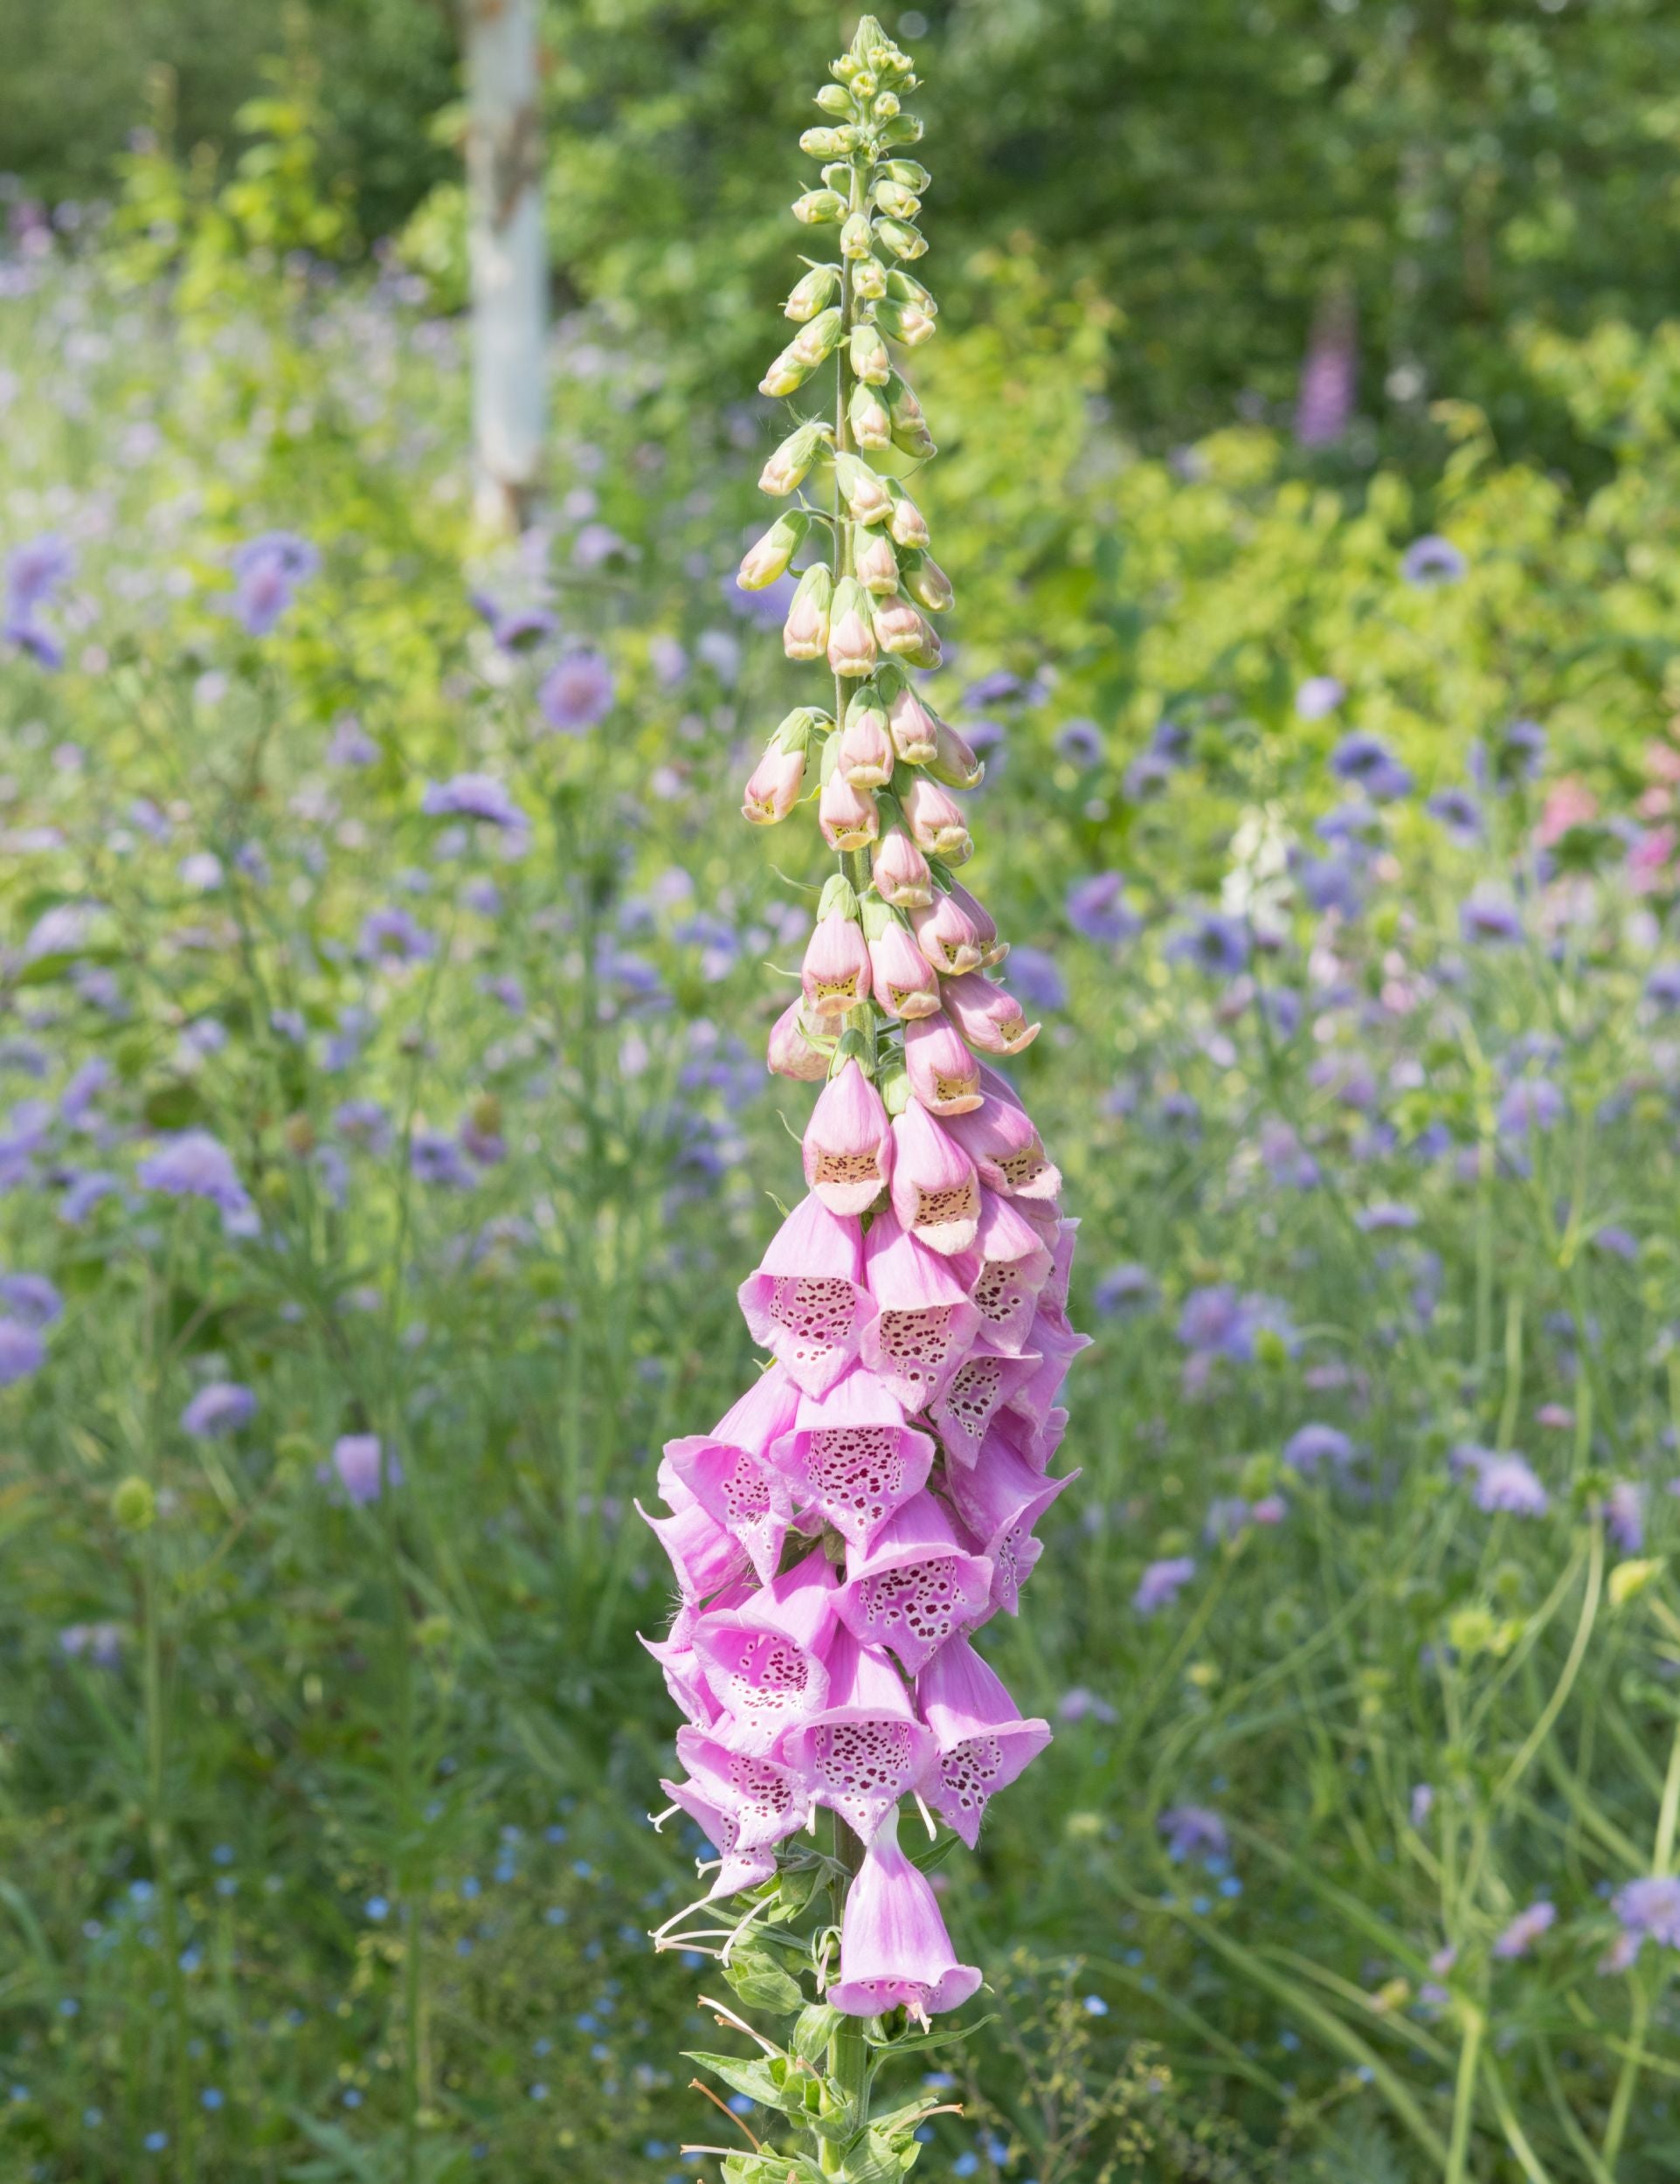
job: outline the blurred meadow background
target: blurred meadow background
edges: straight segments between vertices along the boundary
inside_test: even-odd
[[[639,1635],[663,1626],[671,1576],[641,1523],[662,1441],[721,1413],[749,1364],[733,1292],[792,1192],[806,1097],[762,1065],[810,916],[810,848],[740,824],[740,778],[796,691],[769,601],[732,584],[779,419],[754,395],[794,259],[804,103],[852,23],[817,0],[546,0],[540,86],[552,311],[545,491],[515,537],[474,514],[459,26],[428,0],[323,0],[280,11],[212,0],[0,0],[0,2175],[45,2184],[398,2184],[694,2177],[693,1978],[645,1938],[689,1888],[695,1842],[649,1829],[674,1716]],[[1056,1504],[1027,1617],[994,1630],[996,1663],[1057,1739],[941,1878],[960,1950],[994,1970],[994,2011],[921,2156],[929,2181],[1642,2184],[1680,2174],[1680,18],[1654,0],[931,0],[885,23],[923,64],[938,335],[915,366],[943,450],[926,500],[960,598],[937,693],[987,758],[978,870],[1043,1037],[1015,1068],[1084,1223],[1073,1316],[1097,1337],[1069,1386],[1079,1488]]]

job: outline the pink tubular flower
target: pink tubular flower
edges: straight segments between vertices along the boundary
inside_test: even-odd
[[[826,1085],[807,1124],[803,1143],[804,1171],[808,1186],[833,1213],[861,1214],[878,1199],[889,1182],[895,1139],[883,1102],[856,1060],[849,1057]]]
[[[932,1115],[946,1119],[976,1110],[982,1104],[981,1067],[951,1019],[943,1012],[904,1025],[904,1056],[910,1086],[916,1102]]]
[[[674,1513],[667,1517],[653,1517],[637,1503],[638,1511],[655,1534],[671,1561],[683,1600],[702,1600],[745,1573],[750,1563],[747,1551],[732,1532],[705,1509],[682,1482],[668,1472],[660,1481],[661,1492]]]
[[[942,990],[942,1005],[970,1047],[985,1053],[1006,1054],[1020,1051],[1037,1037],[1040,1026],[1027,1024],[1019,1002],[1001,985],[975,973],[946,980]]]
[[[785,1759],[809,1787],[816,1802],[838,1813],[867,1844],[929,1766],[934,1754],[934,1736],[916,1714],[904,1683],[885,1653],[860,1642],[844,1628],[836,1633],[828,1655],[829,1684],[827,1704],[791,1731],[785,1743]]]
[[[823,837],[829,847],[842,854],[868,847],[878,837],[880,821],[875,798],[868,790],[859,788],[837,769],[820,790],[819,803],[819,820]]]
[[[956,1269],[967,1281],[971,1297],[981,1317],[982,1332],[990,1347],[1020,1356],[1032,1327],[1039,1296],[1054,1268],[1054,1249],[1008,1199],[982,1187],[979,1224],[973,1251],[964,1254]]]
[[[950,1459],[949,1482],[954,1482],[958,1469],[976,1462],[993,1418],[1027,1393],[1042,1361],[1036,1353],[1009,1355],[992,1348],[978,1338],[930,1410]]]
[[[685,1791],[704,1800],[711,1811],[729,1815],[736,1833],[729,1849],[745,1853],[761,1850],[798,1831],[809,1821],[812,1802],[809,1788],[798,1770],[765,1757],[753,1758],[729,1751],[696,1726],[691,1724],[677,1731],[676,1752],[690,1779],[683,1785],[661,1784],[676,1802],[693,1812]],[[720,1837],[712,1837],[722,1850],[726,1847]]]
[[[933,892],[931,874],[923,853],[901,827],[889,828],[874,851],[872,875],[876,890],[884,901],[895,907],[913,910],[930,903]]]
[[[836,1531],[849,1546],[866,1550],[889,1517],[926,1485],[935,1450],[930,1437],[909,1427],[903,1407],[867,1369],[849,1371],[823,1398],[801,1398],[792,1429],[780,1437],[770,1454],[786,1496],[807,1522],[813,1514]]]
[[[767,1248],[759,1268],[740,1286],[739,1301],[753,1340],[772,1351],[803,1393],[824,1394],[856,1356],[861,1331],[875,1314],[874,1302],[861,1284],[862,1241],[858,1220],[832,1213],[813,1192],[792,1213]]]
[[[1052,1739],[1048,1724],[1039,1718],[1022,1719],[1000,1678],[960,1635],[944,1646],[916,1679],[916,1704],[936,1741],[937,1759],[919,1786],[930,1806],[973,1849],[989,1797],[1012,1782]]]
[[[1039,1134],[1022,1109],[990,1095],[974,1110],[948,1119],[949,1131],[974,1162],[983,1185],[990,1191],[1010,1196],[1053,1204],[1060,1196],[1060,1172],[1046,1158]]]
[[[885,786],[891,779],[894,764],[894,751],[887,730],[886,720],[877,703],[854,701],[848,708],[836,752],[835,769],[855,788],[868,789]]]
[[[849,678],[868,675],[874,670],[877,658],[876,638],[873,631],[868,596],[854,578],[844,578],[835,590],[826,647],[827,662],[835,674]]]
[[[960,810],[948,792],[924,773],[916,774],[902,800],[902,809],[911,837],[928,856],[937,855],[949,864],[961,864],[971,855],[972,843]]]
[[[923,1490],[894,1512],[867,1550],[847,1549],[847,1581],[835,1603],[840,1621],[861,1644],[887,1647],[908,1674],[915,1675],[949,1638],[985,1618],[992,1584],[991,1563],[964,1546],[941,1503]]]
[[[785,750],[778,742],[771,742],[746,784],[742,808],[744,818],[756,824],[773,824],[785,819],[798,803],[803,787],[805,757],[803,750]]]
[[[835,1604],[840,1594],[833,1566],[818,1547],[803,1562],[733,1608],[708,1610],[695,1624],[692,1644],[708,1685],[722,1709],[711,1726],[718,1740],[748,1757],[772,1752],[785,1731],[826,1704],[828,1690],[827,1651],[835,1628]]]
[[[848,1893],[842,1925],[840,1978],[828,1988],[826,1999],[844,2015],[869,2018],[901,2006],[924,2026],[930,2015],[958,2008],[973,1994],[982,1980],[979,1969],[958,1964],[930,1884],[898,1848],[895,1817],[889,1816],[879,1828]]]
[[[895,1214],[887,1210],[873,1219],[865,1243],[865,1279],[878,1311],[862,1330],[859,1351],[862,1363],[908,1413],[924,1408],[937,1400],[964,1359],[978,1330],[980,1317],[948,1259],[931,1250],[901,1226]]]
[[[827,1078],[830,1058],[806,1037],[802,1020],[803,1000],[797,1000],[789,1004],[771,1029],[767,1044],[767,1067],[771,1073],[797,1081],[821,1082]]]
[[[1000,1432],[987,1434],[971,1469],[954,1468],[949,1476],[953,1501],[963,1525],[992,1566],[992,1577],[989,1602],[993,1611],[1018,1614],[1020,1589],[1040,1557],[1043,1545],[1033,1536],[1039,1518],[1080,1474],[1074,1472],[1055,1479],[1041,1476]]]
[[[913,1099],[893,1124],[896,1142],[892,1184],[892,1206],[902,1226],[938,1253],[949,1254],[967,1250],[977,1234],[980,1208],[978,1179],[971,1159],[916,1099]]]
[[[806,947],[801,970],[801,985],[808,1011],[815,1020],[837,1019],[870,994],[870,960],[860,923],[836,912],[818,920]]]
[[[666,1443],[660,1489],[671,1508],[677,1505],[664,1484],[667,1472],[686,1489],[696,1504],[740,1543],[763,1582],[775,1575],[792,1513],[783,1479],[765,1461],[771,1444],[791,1429],[799,1408],[799,1391],[778,1365],[764,1373],[709,1434],[685,1437]]]
[[[930,905],[912,910],[911,925],[918,947],[934,969],[946,978],[978,971],[985,958],[985,949],[974,921],[951,894],[940,894]]]
[[[915,691],[907,685],[897,689],[888,705],[889,730],[898,757],[909,765],[920,766],[930,763],[937,750],[937,724],[934,715],[923,706]]]
[[[939,980],[934,969],[916,946],[907,927],[894,918],[869,940],[873,992],[880,1006],[890,1016],[900,1020],[923,1019],[937,1013],[940,1006]]]

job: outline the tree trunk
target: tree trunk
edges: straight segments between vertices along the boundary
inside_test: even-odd
[[[544,435],[547,263],[543,232],[536,0],[463,0],[465,60],[468,108],[467,146],[472,304],[472,397],[477,506],[481,520],[504,531],[522,529],[540,482]]]

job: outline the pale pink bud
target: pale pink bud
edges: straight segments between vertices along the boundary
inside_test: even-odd
[[[803,326],[784,353],[809,371],[824,363],[838,345],[841,334],[842,314],[837,308],[832,307],[822,311]]]
[[[855,1059],[848,1059],[828,1082],[809,1119],[803,1141],[803,1166],[808,1186],[833,1213],[859,1215],[873,1205],[889,1181],[894,1144],[889,1120],[881,1096]]]
[[[954,605],[954,591],[947,575],[928,554],[915,555],[907,563],[904,571],[905,588],[917,603],[930,612],[944,612]]]
[[[826,452],[828,427],[817,424],[807,424],[799,427],[777,447],[764,465],[758,481],[761,491],[779,497],[796,490],[819,456]]]
[[[988,1095],[978,1109],[951,1120],[951,1133],[974,1160],[982,1182],[989,1190],[1014,1197],[1054,1202],[1060,1192],[1061,1175],[1046,1156],[1038,1132],[1023,1109]]]
[[[1007,953],[1007,944],[1000,943],[995,922],[980,901],[959,882],[952,881],[950,898],[971,923],[982,950],[985,966],[999,961]]]
[[[794,596],[783,629],[785,656],[794,660],[815,660],[822,657],[827,646],[833,587],[829,570],[820,563],[805,570]]]
[[[899,757],[909,765],[925,765],[934,757],[937,748],[937,722],[908,684],[896,691],[890,702],[888,709],[891,735]]]
[[[835,473],[847,515],[854,522],[868,525],[881,522],[890,515],[895,504],[886,480],[854,455],[841,452],[835,456]]]
[[[855,446],[867,451],[887,450],[892,444],[892,420],[885,398],[876,387],[860,381],[854,386],[846,411]]]
[[[985,957],[985,946],[973,920],[951,895],[938,894],[930,906],[911,912],[911,925],[921,951],[936,971],[946,977],[954,977],[981,969]]]
[[[839,853],[862,849],[878,839],[879,818],[875,799],[868,791],[854,785],[837,768],[822,788],[819,802],[819,823],[826,843]]]
[[[881,931],[868,941],[872,969],[872,990],[877,1004],[896,1019],[915,1019],[931,1016],[940,1006],[938,975],[916,945],[907,927],[895,918],[884,924]]]
[[[986,1053],[1005,1054],[1021,1050],[1038,1035],[1039,1025],[1027,1025],[1019,1001],[1002,985],[975,973],[948,980],[943,990],[944,1006],[970,1046]]]
[[[849,678],[870,674],[876,663],[876,642],[870,625],[868,596],[854,578],[843,578],[834,591],[826,652],[829,666],[837,675]]]
[[[796,1081],[820,1082],[826,1079],[829,1065],[828,1056],[813,1045],[805,1034],[803,1025],[801,1000],[795,1000],[780,1014],[769,1034],[766,1063],[771,1073]]]
[[[809,374],[810,368],[800,362],[790,345],[773,359],[758,384],[758,391],[773,398],[784,397],[797,390]]]
[[[971,789],[978,785],[985,775],[985,765],[966,739],[943,720],[937,723],[937,748],[929,770],[937,780],[953,787]]]
[[[744,817],[754,824],[774,824],[785,818],[798,801],[803,786],[805,757],[803,750],[785,750],[778,741],[771,741],[746,784],[742,810]]]
[[[854,700],[848,708],[837,750],[835,770],[857,789],[884,786],[891,778],[895,759],[885,717],[878,705]]]
[[[806,947],[801,968],[802,989],[810,1015],[819,1022],[837,1019],[869,994],[871,973],[868,954],[861,927],[854,920],[835,913],[818,920]]]
[[[914,909],[931,902],[933,888],[930,872],[922,851],[901,827],[890,827],[875,852],[872,874],[876,891],[887,902],[900,909]]]
[[[898,562],[889,536],[882,530],[867,535],[855,556],[855,574],[860,584],[871,593],[884,597],[896,592],[899,585]]]
[[[916,776],[902,800],[905,818],[912,837],[926,854],[938,856],[947,863],[960,864],[971,854],[972,845],[960,810],[947,792],[924,774]]]
[[[946,1255],[968,1250],[975,1241],[980,1210],[980,1190],[977,1172],[967,1155],[918,1101],[913,1099],[893,1123],[895,1142],[891,1189],[894,1212],[903,1228],[931,1248]]]
[[[916,1101],[931,1113],[947,1117],[970,1112],[981,1106],[982,1092],[979,1064],[949,1018],[942,1013],[905,1023],[903,1036],[905,1061],[910,1086]]]
[[[880,601],[872,611],[875,639],[884,652],[897,656],[918,655],[934,640],[931,628],[917,608],[907,598],[895,596]]]
[[[804,541],[810,527],[810,517],[802,511],[785,514],[750,548],[741,563],[736,585],[744,590],[761,590],[784,575]]]
[[[909,549],[926,550],[930,543],[930,536],[924,519],[916,505],[900,487],[893,493],[891,513],[888,527],[890,535],[898,545]]]

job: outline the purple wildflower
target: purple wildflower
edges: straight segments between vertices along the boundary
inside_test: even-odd
[[[1169,946],[1168,953],[1176,959],[1187,961],[1210,977],[1233,978],[1247,967],[1251,943],[1248,928],[1242,920],[1209,912],[1187,932],[1179,935]]]
[[[1165,1838],[1168,1856],[1176,1863],[1195,1856],[1224,1858],[1229,1849],[1228,1832],[1220,1814],[1211,1808],[1185,1804],[1165,1809],[1158,1816],[1158,1828]]]
[[[558,625],[554,616],[543,608],[516,608],[504,611],[485,594],[472,594],[471,604],[490,626],[491,638],[499,649],[515,653],[528,652],[557,633]]]
[[[87,1623],[80,1622],[65,1626],[59,1635],[59,1648],[67,1659],[89,1659],[96,1667],[111,1668],[119,1664],[121,1654],[121,1633],[119,1625],[107,1621]]]
[[[421,805],[425,815],[464,817],[477,819],[504,828],[520,830],[529,824],[525,814],[512,799],[504,784],[482,771],[456,775],[445,783],[427,782]]]
[[[1547,736],[1540,723],[1529,719],[1518,719],[1504,725],[1487,746],[1478,743],[1471,751],[1471,770],[1480,786],[1498,788],[1536,778],[1543,768],[1547,749]]]
[[[1059,755],[1077,766],[1090,767],[1098,764],[1104,756],[1104,743],[1101,729],[1096,721],[1082,717],[1067,721],[1056,733],[1055,748]]]
[[[1656,1009],[1666,1013],[1680,1008],[1680,961],[1671,960],[1656,964],[1648,976],[1644,990],[1646,998]]]
[[[1430,588],[1455,584],[1465,575],[1469,565],[1463,554],[1448,540],[1437,535],[1426,535],[1413,542],[1401,558],[1400,573],[1406,582],[1418,588]]]
[[[195,1438],[213,1440],[229,1437],[252,1420],[259,1406],[253,1391],[240,1384],[213,1380],[199,1389],[184,1407],[179,1420],[183,1432]]]
[[[1344,1431],[1324,1422],[1311,1421],[1298,1427],[1283,1446],[1282,1460],[1288,1467],[1303,1476],[1310,1476],[1326,1464],[1339,1471],[1352,1464],[1355,1454],[1354,1443]]]
[[[1365,731],[1354,730],[1344,736],[1332,751],[1329,762],[1330,771],[1337,779],[1359,784],[1376,802],[1390,801],[1408,794],[1412,785],[1411,773],[1397,760],[1381,738]]]
[[[1462,1446],[1454,1450],[1451,1460],[1455,1469],[1474,1472],[1473,1500],[1484,1513],[1503,1513],[1537,1517],[1545,1515],[1550,1506],[1550,1496],[1524,1457],[1516,1451],[1497,1451]]]
[[[384,962],[411,962],[428,958],[436,951],[435,937],[418,924],[410,913],[397,905],[372,911],[363,920],[356,950],[364,960]]]
[[[392,1486],[402,1484],[403,1474],[396,1456],[383,1460],[381,1439],[370,1434],[340,1436],[335,1444],[329,1463],[318,1466],[317,1476],[324,1483],[336,1479],[353,1504],[365,1506],[378,1499],[382,1491],[382,1479]]]
[[[295,535],[282,531],[265,534],[241,545],[232,556],[232,565],[237,584],[232,610],[251,637],[268,635],[290,605],[296,585],[316,571],[321,558],[315,547]]]
[[[251,1211],[251,1201],[240,1182],[230,1155],[216,1139],[204,1130],[190,1130],[173,1137],[156,1153],[140,1161],[135,1173],[142,1187],[171,1196],[202,1198],[217,1206],[226,1215],[243,1216]]]
[[[1465,942],[1471,944],[1508,944],[1520,939],[1523,930],[1520,910],[1507,893],[1487,883],[1479,883],[1460,908],[1460,931]]]
[[[1352,290],[1339,286],[1324,295],[1315,313],[1301,375],[1295,416],[1295,439],[1303,448],[1317,449],[1333,446],[1345,433],[1353,411],[1358,358],[1355,308]]]
[[[33,1328],[42,1329],[55,1324],[63,1314],[63,1299],[55,1284],[47,1277],[31,1272],[0,1276],[0,1299],[12,1317]]]
[[[379,757],[379,746],[354,715],[343,715],[335,722],[327,752],[328,763],[341,767],[363,767],[372,764]]]
[[[1550,1080],[1544,1078],[1521,1078],[1507,1089],[1500,1102],[1496,1118],[1502,1136],[1518,1137],[1552,1130],[1562,1118],[1566,1108],[1563,1095]]]
[[[1636,1946],[1648,1938],[1662,1946],[1680,1950],[1680,1877],[1667,1876],[1642,1876],[1626,1884],[1612,1898],[1612,1908],[1628,1936],[1635,1938]]]
[[[1427,801],[1426,809],[1454,840],[1467,847],[1482,840],[1483,824],[1480,805],[1469,789],[1451,785],[1433,794]]]
[[[1605,1512],[1607,1529],[1618,1549],[1626,1555],[1638,1555],[1644,1543],[1645,1517],[1647,1496],[1645,1487],[1636,1482],[1621,1481],[1613,1483],[1607,1498]]]
[[[1045,950],[1020,943],[1012,949],[1009,958],[1010,982],[1022,1005],[1034,1010],[1056,1011],[1067,1006],[1067,989],[1061,971],[1051,955]]]
[[[1294,700],[1294,708],[1298,718],[1305,722],[1316,722],[1327,716],[1341,704],[1346,695],[1345,686],[1334,676],[1322,674],[1310,677],[1296,688]]]
[[[1177,1557],[1152,1561],[1145,1566],[1133,1596],[1132,1606],[1140,1615],[1150,1616],[1171,1604],[1196,1574],[1196,1563],[1189,1557]]]
[[[1347,920],[1357,918],[1363,906],[1364,894],[1360,874],[1353,864],[1345,857],[1303,857],[1296,861],[1295,875],[1305,901],[1313,910],[1321,914],[1336,911]]]
[[[59,589],[74,574],[76,557],[73,547],[59,534],[45,532],[14,549],[5,565],[6,619],[29,620],[37,608],[50,602]]]
[[[545,676],[537,692],[537,705],[544,721],[555,731],[576,735],[590,729],[605,715],[614,702],[615,686],[612,670],[604,658],[593,650],[581,649],[568,653]]]
[[[1425,1782],[1414,1787],[1409,1801],[1409,1814],[1412,1826],[1415,1828],[1421,1828],[1430,1816],[1435,1804],[1435,1794],[1432,1787]]]
[[[445,1133],[423,1130],[415,1133],[410,1147],[410,1168],[417,1180],[449,1188],[467,1189],[472,1186],[474,1178],[457,1140]]]
[[[37,1326],[14,1317],[0,1317],[0,1387],[9,1386],[38,1371],[45,1361],[45,1349],[41,1332]]]
[[[1419,1226],[1421,1217],[1414,1208],[1400,1203],[1384,1202],[1363,1209],[1356,1217],[1356,1224],[1362,1233],[1375,1234],[1412,1230]]]
[[[1555,1905],[1542,1897],[1518,1914],[1496,1939],[1492,1946],[1492,1955],[1502,1960],[1513,1960],[1524,1957],[1555,1923],[1557,1915]]]
[[[1063,906],[1068,923],[1077,933],[1092,941],[1118,943],[1132,938],[1141,929],[1141,921],[1126,905],[1123,898],[1124,881],[1121,874],[1110,870],[1075,882],[1067,892]]]
[[[1153,1302],[1157,1292],[1154,1279],[1147,1268],[1137,1263],[1127,1263],[1116,1266],[1098,1279],[1092,1292],[1093,1308],[1104,1316],[1122,1316],[1141,1310]]]
[[[333,1121],[335,1130],[356,1144],[375,1154],[384,1151],[391,1141],[391,1124],[384,1107],[370,1099],[356,1099],[342,1102],[335,1112]]]

